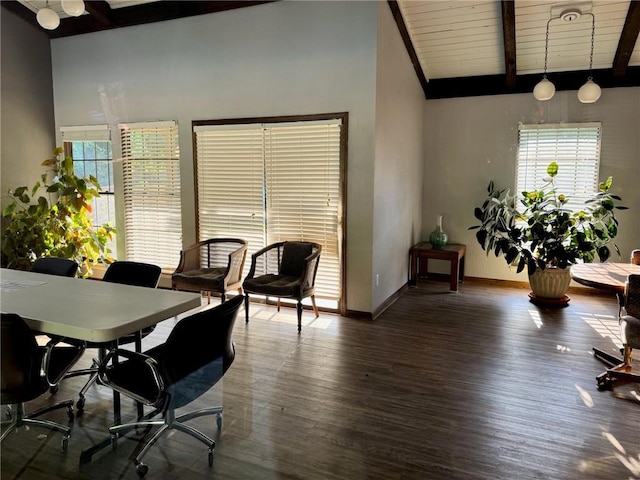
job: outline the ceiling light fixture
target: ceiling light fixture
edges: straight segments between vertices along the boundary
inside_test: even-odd
[[[62,0],[61,2],[62,8],[64,12],[73,17],[77,17],[83,14],[85,10],[85,5],[83,0]]]
[[[583,13],[579,8],[570,8],[563,11],[559,16],[550,18],[547,22],[546,28],[544,66],[544,71],[542,80],[536,84],[533,90],[533,94],[536,99],[540,101],[550,100],[554,95],[556,90],[554,84],[547,79],[547,71],[549,36],[549,28],[551,21],[559,19],[566,23],[573,23],[577,21],[584,15],[590,15],[592,19],[591,40],[589,71],[589,76],[587,82],[578,90],[578,100],[583,103],[594,103],[601,97],[601,89],[593,80],[592,74],[595,31],[595,17],[591,12]]]
[[[552,18],[547,21],[546,29],[545,44],[544,66],[544,70],[543,79],[539,83],[535,85],[533,92],[535,98],[540,101],[545,101],[550,99],[554,96],[555,92],[555,87],[553,83],[547,79],[547,70],[548,50],[549,32],[549,28],[550,22],[554,19]]]
[[[599,85],[593,81],[592,72],[594,47],[595,29],[595,18],[593,14],[589,13],[592,18],[592,24],[591,47],[590,53],[589,74],[587,81],[578,91],[578,98],[581,103],[594,103],[601,97],[601,89]]]
[[[60,18],[58,14],[53,10],[49,6],[49,2],[47,0],[45,8],[40,9],[37,13],[36,18],[38,23],[44,28],[48,30],[53,30],[59,26],[60,22]]]

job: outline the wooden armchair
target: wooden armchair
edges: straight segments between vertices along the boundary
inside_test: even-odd
[[[249,318],[249,294],[255,294],[278,298],[278,311],[280,307],[280,298],[289,298],[297,300],[298,333],[301,331],[302,303],[303,298],[310,297],[315,315],[319,317],[319,313],[315,301],[315,279],[322,247],[320,244],[309,242],[286,241],[272,244],[260,250],[252,255],[252,261],[250,270],[243,284],[245,295],[245,317],[247,323]]]
[[[230,290],[237,290],[241,295],[242,291],[242,274],[248,243],[244,239],[228,238],[212,238],[192,245],[181,252],[180,263],[172,275],[172,289],[196,292],[207,292],[207,299],[210,304],[210,296],[212,292],[220,295],[222,304],[226,299],[226,293]]]

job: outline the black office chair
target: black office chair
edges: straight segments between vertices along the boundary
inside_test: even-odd
[[[320,315],[315,302],[315,281],[322,245],[311,242],[286,241],[272,244],[253,254],[251,268],[243,283],[243,289],[245,293],[245,320],[249,322],[249,294],[255,294],[278,298],[277,306],[279,311],[281,298],[289,298],[297,300],[298,333],[301,333],[302,303],[303,298],[310,297],[316,318]]]
[[[25,415],[24,403],[38,397],[47,391],[51,385],[55,385],[76,362],[84,351],[84,345],[57,345],[65,339],[54,339],[44,347],[38,346],[34,334],[24,320],[18,314],[1,313],[1,403],[12,407],[11,413],[5,430],[0,438],[0,443],[13,431],[24,425],[40,426],[63,432],[62,449],[67,450],[71,428],[51,421],[34,418],[50,411],[66,407],[69,419],[73,419],[73,401],[69,400],[46,407]]]
[[[109,266],[104,275],[102,281],[151,288],[156,288],[162,272],[160,267],[156,265],[138,262],[128,261],[116,261]],[[89,380],[85,384],[79,393],[79,398],[76,404],[78,411],[82,411],[85,404],[85,396],[87,391],[97,380],[99,360],[93,359],[92,366],[86,369],[76,370],[67,373],[64,378],[68,378],[83,375],[90,375]],[[141,351],[141,343],[136,334],[131,334],[117,340],[120,345],[135,343],[136,351]],[[104,353],[105,345],[97,343],[88,342],[86,348],[97,348],[101,350],[101,357]],[[144,338],[154,330],[155,325],[142,330],[140,338]],[[52,387],[53,393],[57,387]],[[118,299],[114,298],[114,303]]]
[[[31,272],[47,274],[68,277],[75,277],[78,271],[78,265],[74,260],[58,257],[40,257],[35,260],[30,270]]]
[[[142,477],[147,473],[148,467],[140,461],[156,441],[166,432],[172,429],[179,430],[199,440],[209,447],[208,454],[209,466],[213,463],[214,440],[183,422],[206,415],[216,415],[218,430],[222,425],[222,407],[210,407],[175,417],[175,410],[186,405],[206,392],[221,379],[235,358],[235,348],[232,339],[233,326],[243,297],[239,295],[224,303],[182,319],[174,326],[165,343],[141,353],[117,349],[111,350],[100,366],[100,382],[139,402],[155,407],[155,411],[134,423],[115,425],[109,428],[112,437],[113,447],[117,446],[117,437],[137,427],[162,426],[145,444],[134,459],[138,475]],[[148,420],[158,413],[163,413],[164,420]],[[125,361],[115,361],[122,356]]]

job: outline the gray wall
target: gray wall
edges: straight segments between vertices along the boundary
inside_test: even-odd
[[[411,246],[419,240],[422,227],[421,201],[424,158],[423,143],[424,123],[424,95],[390,10],[385,2],[380,2],[377,43],[375,153],[373,216],[373,257],[371,283],[374,310],[397,290],[407,282],[408,270],[408,252]]]
[[[50,158],[55,145],[54,117],[50,44],[48,37],[43,31],[34,28],[22,19],[4,8],[0,8],[0,49],[1,61],[0,112],[1,138],[0,189],[2,196],[2,206],[7,202],[6,193],[8,189],[24,185],[31,187],[45,169],[40,166],[43,160]]]
[[[443,228],[449,235],[449,241],[467,244],[466,274],[470,276],[528,282],[526,272],[518,274],[508,268],[503,258],[487,257],[475,240],[475,232],[466,229],[476,224],[473,214],[474,207],[479,206],[485,197],[487,183],[493,179],[498,186],[514,188],[518,123],[602,122],[602,140],[600,174],[601,181],[613,175],[613,191],[623,198],[623,203],[630,210],[618,212],[620,227],[616,243],[621,249],[622,261],[628,262],[631,249],[640,248],[640,187],[640,87],[628,88],[604,89],[600,100],[596,104],[584,105],[577,100],[576,91],[559,92],[548,102],[537,102],[531,94],[526,94],[435,100],[426,101],[425,145],[426,149],[423,206],[423,239],[434,229],[437,214],[444,214]]]
[[[376,67],[376,42],[377,2],[279,2],[220,13],[52,40],[52,49],[56,126],[108,123],[117,136],[117,123],[156,120],[177,120],[179,125],[181,161],[184,245],[195,241],[195,226],[191,120],[306,114],[349,111],[347,219],[347,309],[372,312],[370,274],[363,281],[362,272],[371,272],[373,223],[374,118]],[[120,154],[114,147],[114,159]]]

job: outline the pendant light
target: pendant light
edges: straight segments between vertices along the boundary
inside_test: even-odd
[[[49,7],[49,2],[47,1],[46,6],[38,11],[36,17],[37,21],[39,25],[48,30],[54,30],[59,26],[60,22],[60,17],[54,10]]]
[[[586,83],[578,90],[578,98],[581,103],[594,103],[601,97],[601,89],[599,85],[593,81],[592,73],[593,59],[595,28],[595,18],[593,14],[589,13],[592,18],[592,27],[591,44],[589,70],[589,76]]]
[[[554,96],[555,92],[555,87],[553,83],[547,79],[547,66],[548,52],[549,30],[549,25],[552,19],[548,19],[546,27],[545,47],[544,66],[544,70],[543,79],[534,87],[533,94],[536,99],[540,101],[545,101],[550,99]]]
[[[62,8],[66,14],[71,15],[69,16],[77,17],[83,14],[85,10],[85,5],[83,0],[62,0],[61,3]]]

